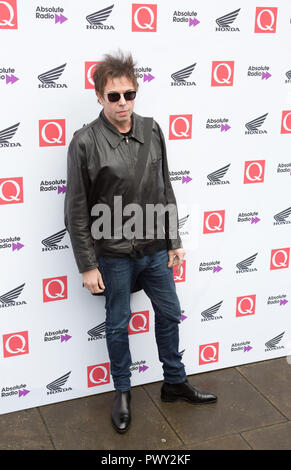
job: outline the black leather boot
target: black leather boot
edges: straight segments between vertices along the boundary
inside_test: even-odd
[[[187,381],[177,384],[171,384],[164,382],[161,389],[161,400],[165,402],[173,402],[179,400],[184,400],[194,404],[212,403],[217,401],[217,396],[214,394],[202,391],[196,388]]]
[[[121,433],[125,433],[129,426],[131,420],[130,403],[131,397],[130,390],[125,392],[119,391],[121,390],[116,390],[112,411],[111,415],[112,423],[117,432]]]

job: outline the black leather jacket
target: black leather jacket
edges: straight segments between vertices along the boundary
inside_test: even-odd
[[[98,253],[102,254],[104,250],[108,252],[129,254],[134,250],[139,250],[153,243],[158,243],[156,239],[135,239],[134,243],[126,238],[118,239],[106,239],[94,240],[91,233],[91,227],[94,219],[91,215],[91,208],[98,203],[104,203],[113,208],[114,196],[122,195],[134,177],[134,169],[139,147],[144,143],[143,124],[143,117],[135,113],[132,114],[132,129],[130,134],[127,138],[119,132],[106,118],[102,110],[98,118],[75,133],[68,149],[67,166],[67,186],[65,198],[65,224],[70,235],[73,251],[79,272],[82,273],[98,267]],[[169,177],[165,143],[162,132],[158,124],[153,120],[152,137],[147,165],[135,201],[143,206],[147,203],[177,204]],[[167,250],[183,247],[178,231],[173,232],[166,222],[165,229],[165,235]]]

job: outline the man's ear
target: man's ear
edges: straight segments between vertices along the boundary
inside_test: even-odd
[[[99,104],[103,106],[103,100],[101,96],[97,91],[96,94]]]

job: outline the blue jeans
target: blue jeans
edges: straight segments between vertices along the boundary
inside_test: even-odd
[[[181,309],[173,277],[173,268],[168,268],[168,251],[164,249],[142,258],[134,259],[129,256],[123,258],[100,256],[98,258],[100,271],[105,285],[106,333],[106,338],[111,367],[111,374],[113,378],[115,389],[125,391],[130,390],[130,367],[132,363],[129,347],[128,332],[128,325],[131,315],[130,298],[131,290],[138,276],[141,286],[151,301],[155,314],[155,334],[159,355],[159,359],[163,365],[164,380],[169,383],[180,383],[186,380],[186,375],[179,351],[179,334],[178,327],[181,315]]]

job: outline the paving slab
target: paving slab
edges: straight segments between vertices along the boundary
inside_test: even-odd
[[[0,415],[0,450],[53,450],[53,446],[50,440],[49,435],[38,411],[37,408],[35,408]]]
[[[247,432],[243,432],[242,435],[251,446],[255,450],[291,450],[291,423],[289,420],[288,422],[276,425],[274,425],[262,428]]]
[[[232,368],[188,376],[188,380],[202,390],[218,394],[218,403],[203,405],[193,405],[186,402],[163,403],[160,399],[160,384],[155,383],[144,385],[144,387],[178,435],[186,445],[191,444],[193,445],[228,434],[236,434],[240,432],[270,424],[285,422],[286,418],[274,407],[237,371]]]
[[[238,371],[242,373],[249,381],[289,419],[291,419],[291,396],[290,392],[291,376],[291,364],[288,363],[286,357],[279,358],[261,362],[237,367]]]
[[[246,442],[240,434],[234,434],[203,442],[197,445],[188,445],[183,448],[183,450],[252,450],[251,446]]]
[[[114,429],[111,423],[111,410],[115,392],[111,392],[40,407],[40,411],[48,428],[56,449],[67,450],[71,449],[102,450],[128,450],[151,449],[155,450],[179,447],[183,443],[176,435],[143,388],[139,387],[132,387],[131,398],[132,422],[128,431],[124,434],[118,434]]]

